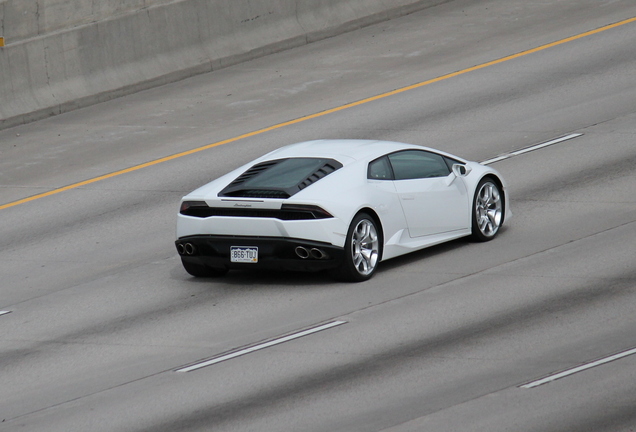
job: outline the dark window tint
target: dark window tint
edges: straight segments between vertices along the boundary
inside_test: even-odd
[[[395,180],[426,178],[439,177],[444,177],[450,174],[450,170],[446,162],[443,157],[437,154],[419,150],[407,150],[388,155],[394,174]]]
[[[368,167],[368,179],[385,180],[393,180],[393,175],[392,170],[388,158],[385,156],[371,162]]]
[[[242,174],[225,188],[219,195],[223,196],[244,197],[286,198],[292,195],[342,167],[341,163],[331,159],[315,158],[291,158],[264,162],[253,166]]]
[[[244,182],[244,187],[255,188],[286,188],[294,186],[301,182],[325,163],[325,159],[288,159],[282,161],[277,164]]]

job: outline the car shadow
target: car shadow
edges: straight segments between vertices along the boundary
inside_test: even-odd
[[[399,268],[425,260],[429,258],[454,251],[467,246],[472,242],[464,238],[433,246],[404,255],[399,256],[383,262],[378,269],[378,273],[389,271],[399,271]]]
[[[257,285],[301,286],[322,286],[340,283],[332,278],[327,271],[306,272],[294,271],[258,270],[231,270],[224,277],[224,282],[229,285],[238,285],[242,286]]]
[[[443,243],[396,257],[386,261],[382,262],[378,269],[378,273],[388,271],[399,270],[399,268],[425,260],[429,258],[453,252],[463,248],[474,246],[483,245],[490,243],[477,241],[468,236]],[[504,234],[508,227],[502,226],[497,236],[492,242],[497,242],[500,238]]]
[[[259,285],[298,286],[347,285],[351,283],[336,280],[326,271],[306,272],[300,271],[260,270],[230,270],[225,276],[204,278],[189,276],[180,264],[173,270],[173,276],[188,283],[203,284],[210,284],[221,283],[225,285],[246,287]],[[449,254],[460,249],[474,245],[487,244],[473,240],[468,236],[390,259],[379,264],[377,274],[400,270],[400,268],[443,254]],[[498,241],[499,236],[505,234],[507,227],[503,226],[494,242]]]
[[[286,286],[321,286],[342,283],[333,279],[327,271],[306,272],[298,271],[266,270],[262,269],[254,270],[231,270],[225,275],[218,277],[195,277],[188,274],[179,263],[175,267],[171,273],[173,277],[187,283],[198,284],[222,284],[228,286],[239,286],[243,287],[260,285],[261,286],[271,285]]]

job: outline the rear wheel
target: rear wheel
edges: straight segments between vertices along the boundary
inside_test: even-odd
[[[472,234],[474,239],[480,241],[488,241],[494,238],[503,222],[504,212],[504,198],[499,186],[492,178],[483,178],[478,185],[473,202],[472,215]]]
[[[182,263],[185,270],[191,275],[197,277],[217,277],[224,276],[228,272],[228,268],[216,268],[203,265],[196,264],[186,261],[182,259]]]
[[[379,228],[373,218],[365,213],[359,213],[352,221],[346,237],[344,260],[340,267],[334,272],[334,276],[342,280],[357,282],[368,280],[372,277],[376,270],[381,255],[381,236]]]

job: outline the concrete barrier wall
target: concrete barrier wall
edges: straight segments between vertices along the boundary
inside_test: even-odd
[[[198,74],[218,69],[253,58],[304,44],[441,3],[450,0],[186,0],[178,1],[156,0],[56,0],[40,1],[36,9],[49,5],[65,12],[58,16],[47,10],[37,12],[29,22],[13,22],[17,17],[33,15],[33,8],[24,0],[0,0],[0,30],[5,39],[5,46],[0,48],[0,128],[14,126]],[[69,16],[70,27],[61,28],[65,16]],[[70,5],[75,5],[76,13],[69,15]],[[102,4],[100,8],[89,8],[87,4]],[[43,20],[41,25],[33,25],[37,19]]]
[[[152,6],[171,3],[175,0],[0,0],[0,27],[13,43],[33,37],[47,34],[56,31],[113,18]]]

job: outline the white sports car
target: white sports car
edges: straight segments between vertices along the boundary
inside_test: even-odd
[[[379,262],[423,248],[469,235],[479,241],[488,241],[495,237],[503,223],[510,215],[505,181],[493,168],[425,147],[394,142],[367,140],[319,140],[295,144],[280,148],[197,189],[183,198],[178,216],[176,247],[186,271],[195,277],[221,276],[231,269],[261,268],[297,270],[330,270],[339,280],[366,281],[375,273]]]

